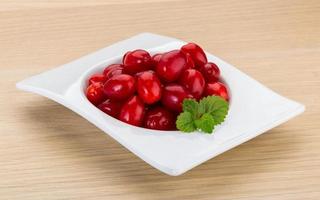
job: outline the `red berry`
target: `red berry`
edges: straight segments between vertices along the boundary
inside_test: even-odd
[[[184,86],[196,99],[200,99],[204,90],[205,86],[205,80],[201,73],[197,70],[193,69],[186,69],[182,74],[180,78],[180,84]]]
[[[176,119],[174,114],[164,108],[160,107],[155,107],[157,108],[150,109],[146,114],[144,122],[144,125],[146,128],[160,130],[175,130],[176,127],[175,124]]]
[[[190,98],[189,94],[188,93],[185,89],[185,88],[177,84],[170,84],[164,87],[162,96],[161,101],[164,106],[173,111],[180,112],[182,111],[182,103],[185,98]]]
[[[86,91],[86,95],[88,99],[92,104],[97,105],[104,101],[106,99],[105,95],[103,91],[103,83],[99,82],[95,82],[97,83],[91,83],[93,84],[89,85]]]
[[[187,63],[186,57],[181,51],[177,50],[174,50],[163,54],[157,66],[156,67],[156,72],[158,76],[162,79],[167,82],[172,82],[178,79],[181,74],[184,70],[188,68]]]
[[[181,51],[187,54],[188,53],[190,54],[196,66],[199,67],[207,63],[207,58],[204,52],[201,47],[194,43],[189,43],[185,45],[184,44],[181,48]]]
[[[124,70],[124,72],[129,74],[133,74],[151,69],[152,67],[152,60],[150,55],[147,51],[138,49],[138,50],[133,51],[131,52],[127,52],[123,58]]]
[[[125,74],[120,74],[122,75],[117,75],[109,79],[104,85],[104,92],[108,98],[115,100],[124,100],[128,98],[134,94],[135,90],[135,80],[132,76]]]
[[[118,118],[120,111],[122,107],[122,102],[110,100],[111,99],[108,99],[102,103],[98,106],[99,109],[105,113],[115,118]]]
[[[195,64],[190,54],[189,53],[185,53],[186,58],[187,62],[187,68],[195,68]]]
[[[228,101],[229,99],[228,91],[226,87],[223,83],[219,82],[215,82],[213,83],[209,83],[206,85],[205,92],[204,91],[205,96],[214,95],[219,96],[223,98]]]
[[[119,75],[123,73],[123,65],[119,64],[114,64],[110,65],[104,69],[103,73],[107,80],[116,75]]]
[[[156,66],[159,62],[162,56],[162,54],[160,53],[156,53],[158,54],[154,54],[152,57],[152,61],[154,66]]]
[[[123,68],[123,65],[121,64],[112,64],[110,65],[105,68],[104,67],[103,73],[106,77],[107,76],[109,72],[116,69]]]
[[[90,85],[97,82],[105,83],[107,79],[103,74],[93,74],[89,79],[89,85]]]
[[[139,98],[138,96],[133,96],[124,104],[120,112],[119,119],[122,121],[132,125],[139,126],[142,124],[145,113],[145,108],[143,103]]]
[[[217,65],[211,62],[209,62],[199,67],[199,71],[202,73],[205,78],[207,82],[215,82],[219,80],[220,74],[220,70]]]
[[[137,78],[137,91],[140,97],[144,103],[148,104],[152,104],[160,100],[161,96],[161,84],[158,78],[154,72],[150,71],[146,71],[140,73]]]
[[[199,100],[202,96],[217,95],[229,101],[228,91],[226,87],[223,83],[219,82],[220,72],[219,68],[212,62],[207,63],[207,59],[203,50],[196,44],[192,43],[188,43],[179,50],[175,50],[164,53],[159,53],[155,54],[151,57],[147,51],[139,49],[132,51],[128,51],[123,57],[122,64],[111,64],[104,69],[103,74],[94,74],[88,79],[89,85],[86,91],[87,99],[102,111],[111,116],[129,124],[137,126],[142,126],[150,129],[163,130],[176,130],[175,122],[178,114],[182,111],[182,103],[185,98]]]

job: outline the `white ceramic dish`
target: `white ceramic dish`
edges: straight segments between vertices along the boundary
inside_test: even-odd
[[[176,39],[148,33],[143,33],[117,43],[62,66],[29,78],[16,84],[19,89],[35,93],[44,96],[61,104],[77,113],[98,127],[146,162],[164,173],[175,176],[179,175],[204,162],[234,147],[251,139],[276,126],[303,112],[304,106],[277,94],[224,61],[207,52],[208,60],[214,62],[220,67],[222,76],[230,88],[232,99],[228,116],[223,124],[216,128],[214,134],[210,135],[198,133],[184,134],[177,131],[157,131],[131,126],[106,115],[88,102],[84,94],[85,82],[88,76],[96,71],[100,71],[108,64],[120,62],[122,55],[127,51],[135,49],[145,49],[153,53],[166,51],[179,48],[186,43]]]

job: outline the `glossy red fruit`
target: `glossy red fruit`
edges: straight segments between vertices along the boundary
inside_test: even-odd
[[[108,98],[115,100],[124,100],[128,98],[134,94],[135,90],[135,80],[132,76],[125,74],[120,74],[122,75],[118,75],[114,76],[108,80],[107,81],[104,85],[104,92]]]
[[[162,54],[160,53],[156,53],[158,54],[154,54],[152,57],[152,62],[155,67],[159,62],[162,56]]]
[[[146,128],[160,130],[175,130],[176,127],[175,124],[176,119],[174,114],[171,113],[171,112],[164,108],[160,107],[156,107],[147,111],[144,121],[144,125]]]
[[[111,77],[117,76],[115,75],[119,75],[123,73],[123,67],[116,67],[118,68],[113,68],[115,69],[111,70],[107,73],[105,75],[108,81]]]
[[[137,91],[139,96],[145,104],[152,104],[160,100],[162,91],[161,84],[158,78],[154,72],[152,71],[144,71],[146,72],[141,72],[137,77]]]
[[[141,126],[143,122],[143,120],[145,113],[145,108],[143,103],[138,96],[133,96],[125,103],[124,104],[120,112],[119,119],[120,120],[129,124],[137,126]]]
[[[112,71],[116,69],[123,68],[123,65],[121,64],[112,64],[108,66],[104,69],[103,73],[106,77],[107,75],[110,71]]]
[[[213,83],[209,83],[207,84],[204,92],[204,96],[214,95],[219,96],[223,98],[228,101],[229,99],[228,91],[226,87],[223,83],[219,82],[215,82]]]
[[[86,95],[88,99],[92,104],[97,105],[104,101],[106,98],[106,97],[103,90],[103,83],[99,82],[95,82],[97,83],[91,83],[93,84],[89,85],[86,91]]]
[[[203,76],[198,70],[194,69],[186,69],[182,74],[179,81],[181,85],[183,85],[189,92],[191,94],[197,99],[200,99],[204,90],[205,86],[205,80]]]
[[[159,62],[156,67],[156,72],[159,77],[163,80],[167,82],[172,82],[178,79],[181,74],[184,70],[188,68],[187,64],[187,60],[185,54],[178,50],[174,50],[163,54]]]
[[[90,85],[97,82],[105,83],[107,79],[103,74],[93,74],[89,79],[88,84]]]
[[[180,85],[176,84],[169,84],[163,88],[163,91],[161,101],[164,106],[169,109],[173,111],[180,112],[182,111],[182,103],[185,98],[190,98],[189,94],[188,93],[185,88]]]
[[[211,62],[209,62],[199,67],[199,71],[202,73],[205,78],[207,82],[215,82],[219,80],[220,74],[220,70],[217,65]]]
[[[110,100],[112,99],[108,99],[106,100],[102,103],[98,105],[98,108],[105,113],[115,118],[118,118],[120,111],[122,107],[122,102],[116,101]]]
[[[127,52],[123,58],[124,72],[132,75],[136,73],[148,70],[152,68],[152,60],[150,55],[147,51],[138,49],[130,52]]]
[[[187,62],[187,68],[195,68],[195,64],[190,54],[189,53],[185,53],[186,58]]]
[[[194,43],[189,43],[181,47],[181,50],[182,52],[190,54],[196,66],[199,67],[207,63],[207,58],[204,52],[201,47]]]

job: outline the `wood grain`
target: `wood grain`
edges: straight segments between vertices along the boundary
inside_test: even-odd
[[[0,199],[42,200],[47,199],[176,199],[235,199],[239,200],[256,199],[320,199],[320,16],[320,0],[295,0],[273,1],[252,0],[242,1],[231,0],[221,1],[200,0],[196,1],[178,0],[137,0],[105,1],[101,0],[87,1],[82,0],[46,1],[0,0],[0,135]],[[172,177],[162,174],[136,157],[88,122],[72,112],[57,104],[40,96],[19,91],[15,87],[16,82],[34,74],[42,72],[140,32],[146,31],[167,35],[199,43],[208,51],[219,56],[281,94],[306,104],[307,108],[304,114],[248,142],[209,161],[179,177]]]

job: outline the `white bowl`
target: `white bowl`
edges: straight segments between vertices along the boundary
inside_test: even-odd
[[[101,71],[106,65],[119,62],[126,51],[137,49],[145,49],[152,53],[166,51],[180,48],[185,42],[176,39],[148,33],[143,33],[117,43],[59,67],[29,78],[17,83],[17,88],[44,96],[61,104],[77,113],[95,125],[120,143],[143,160],[164,173],[175,176],[183,173],[209,159],[253,138],[303,112],[304,106],[277,94],[224,61],[211,54],[207,53],[208,60],[214,62],[220,67],[222,76],[228,85],[232,96],[229,113],[224,123],[215,129],[212,135],[195,132],[191,134],[185,134],[178,131],[160,131],[141,128],[126,124],[103,113],[89,102],[84,95],[85,82],[89,75],[97,71]]]

